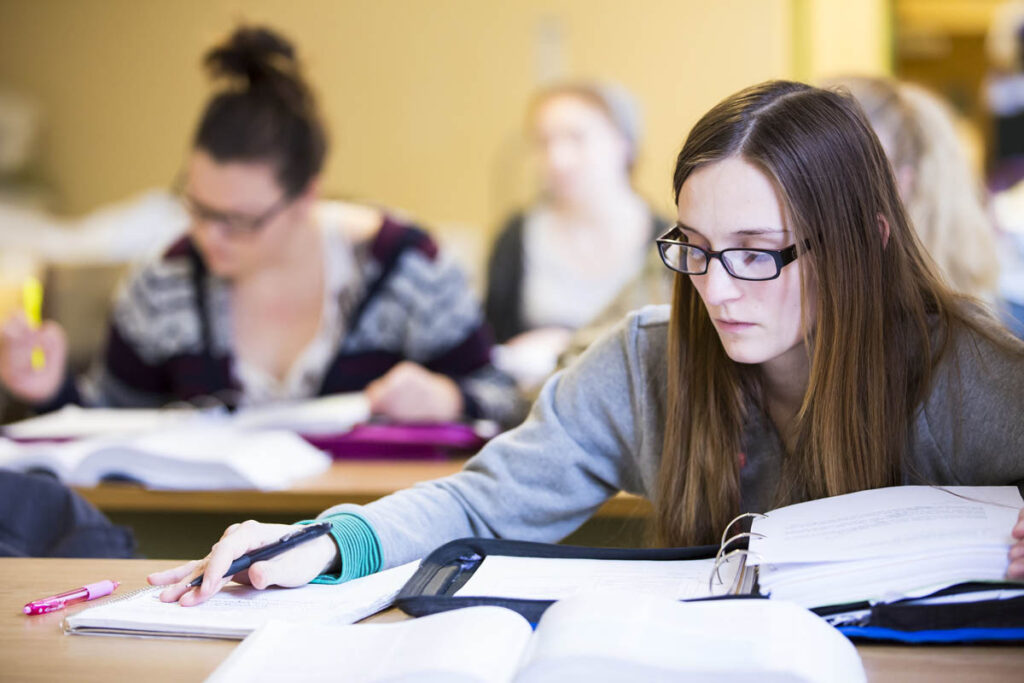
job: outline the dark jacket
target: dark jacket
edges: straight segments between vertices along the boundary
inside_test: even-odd
[[[80,496],[47,475],[31,474],[0,470],[0,556],[15,557],[132,558],[136,544],[130,529],[113,525],[104,515]]]

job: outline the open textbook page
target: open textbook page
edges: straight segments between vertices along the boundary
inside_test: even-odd
[[[560,681],[652,681],[703,680],[862,683],[866,678],[854,645],[810,612],[789,603],[751,599],[685,603],[647,595],[601,593],[576,596],[559,602],[546,611],[533,635],[525,619],[511,610],[493,606],[471,607],[392,624],[362,624],[338,627],[271,623],[254,633],[207,679],[212,683],[289,680],[318,681],[458,681],[462,683],[542,683]]]
[[[1008,565],[1008,552],[1013,540],[1010,534],[1024,501],[1016,487],[947,487],[903,486],[864,491],[780,508],[754,521],[751,529],[759,535],[750,540],[751,564],[758,564],[760,591],[812,607],[863,601],[877,602],[926,595],[942,588],[970,581],[1003,581]]]
[[[466,683],[503,683],[511,680],[532,633],[531,625],[519,614],[501,607],[482,606],[440,613],[414,620],[383,624],[362,624],[345,627],[317,627],[299,623],[270,622],[248,637],[208,679],[208,683],[245,683],[257,681],[283,681],[367,683],[373,681],[424,681]]]
[[[299,588],[272,588],[261,590],[238,584],[231,584],[206,602],[194,607],[184,607],[176,603],[163,603],[158,599],[163,587],[147,588],[76,613],[64,619],[65,632],[80,634],[90,634],[241,639],[272,619],[283,622],[349,624],[389,606],[402,586],[416,570],[418,561],[337,585],[309,584]]]
[[[618,594],[582,595],[556,603],[543,614],[514,680],[518,683],[639,681],[665,683],[682,680],[772,682],[788,681],[858,683],[867,679],[855,647],[844,636],[810,612],[789,602],[754,599],[676,602],[645,595]]]
[[[121,437],[102,437],[57,443],[19,443],[4,439],[0,444],[0,467],[21,470],[48,470],[68,485],[93,486],[106,479],[134,481],[149,488],[184,490],[260,489],[267,490],[285,488],[297,479],[318,474],[329,468],[330,458],[300,437],[288,431],[272,430],[252,433],[234,428],[203,425],[185,429],[174,429]]]

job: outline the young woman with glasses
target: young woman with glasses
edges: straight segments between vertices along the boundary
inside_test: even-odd
[[[14,394],[46,411],[68,402],[144,407],[179,401],[249,404],[366,389],[375,413],[401,420],[447,420],[465,417],[513,422],[519,413],[514,384],[490,365],[490,341],[484,332],[482,313],[461,271],[439,255],[436,244],[423,232],[392,215],[370,207],[318,200],[319,177],[327,149],[326,132],[290,44],[263,28],[240,28],[228,41],[206,54],[205,67],[224,84],[202,112],[191,153],[178,183],[179,194],[192,219],[188,236],[131,278],[117,299],[104,360],[81,388],[64,373],[65,344],[61,330],[51,323],[32,331],[22,319],[9,324],[0,354],[0,378]],[[32,349],[44,349],[45,367],[31,367]]]
[[[667,266],[676,271],[673,305],[640,310],[588,350],[572,367],[548,381],[526,423],[490,443],[459,474],[392,495],[365,506],[342,505],[324,512],[336,528],[331,537],[257,565],[236,578],[260,587],[340,580],[421,557],[446,540],[475,535],[553,541],[568,535],[620,489],[653,499],[658,543],[669,545],[713,544],[736,514],[870,488],[910,483],[978,485],[1024,484],[1024,387],[1024,347],[974,301],[955,294],[942,282],[909,226],[887,159],[857,104],[848,96],[792,82],[769,82],[743,90],[714,107],[695,125],[678,156],[674,178],[678,223],[658,244]],[[252,522],[232,527],[204,560],[153,575],[152,583],[170,584],[161,597],[194,605],[224,585],[220,577],[233,558],[281,536],[283,527]],[[1024,578],[1024,540],[1012,548],[1008,575]],[[191,591],[186,582],[204,570],[208,581]],[[1024,539],[1024,520],[1012,532]]]

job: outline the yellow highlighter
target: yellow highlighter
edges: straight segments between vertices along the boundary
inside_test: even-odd
[[[23,284],[22,293],[23,308],[29,324],[33,329],[37,329],[41,323],[43,288],[39,278],[29,276]],[[42,348],[34,347],[31,353],[31,365],[34,370],[41,370],[45,364],[45,360]]]

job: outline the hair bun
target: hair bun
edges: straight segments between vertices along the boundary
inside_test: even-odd
[[[212,48],[204,57],[204,64],[212,76],[242,81],[251,89],[267,86],[280,91],[281,87],[289,94],[303,93],[305,87],[300,76],[293,46],[279,34],[265,27],[255,26],[241,26],[223,43]]]

